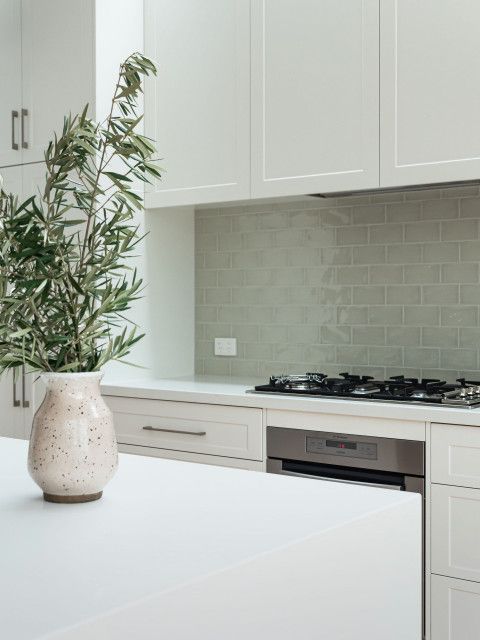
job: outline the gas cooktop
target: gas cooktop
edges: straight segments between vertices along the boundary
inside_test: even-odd
[[[435,379],[424,379],[408,378],[402,375],[392,377],[386,380],[379,380],[367,375],[356,375],[345,372],[336,377],[330,377],[325,374],[317,372],[298,375],[289,375],[271,376],[268,384],[256,386],[247,393],[288,394],[304,396],[348,398],[352,399],[435,404],[442,406],[474,408],[480,406],[480,382],[459,378],[453,383]]]

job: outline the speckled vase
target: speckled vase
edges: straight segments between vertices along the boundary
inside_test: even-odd
[[[44,499],[51,502],[70,503],[87,502],[99,499],[105,486],[115,473],[118,465],[117,446],[113,424],[113,415],[100,394],[101,373],[89,373],[46,373],[41,375],[46,387],[46,394],[43,402],[34,416],[28,456],[28,469],[31,476],[44,492]]]

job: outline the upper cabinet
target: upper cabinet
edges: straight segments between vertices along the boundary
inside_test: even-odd
[[[21,2],[17,0],[0,0],[0,134],[0,167],[10,165],[18,164],[21,156],[21,146],[19,142],[19,112],[22,100],[21,63]]]
[[[94,43],[92,37],[94,26],[94,8],[91,0],[22,0],[22,28],[21,32],[22,52],[22,100],[20,110],[20,141],[23,148],[23,162],[43,161],[44,151],[54,132],[62,129],[64,115],[75,114],[82,110],[87,103],[93,104]]]
[[[477,0],[381,0],[381,49],[380,62],[381,114],[381,186],[391,186],[475,179],[480,177],[480,84],[478,80],[478,65],[480,54],[480,7]]]
[[[378,88],[379,46],[379,0],[252,0],[252,62],[251,197],[264,197],[371,188],[379,187],[378,123],[379,115]]]
[[[146,194],[146,205],[152,207],[199,203],[246,198],[250,196],[249,176],[250,166],[250,10],[249,0],[148,0],[145,5],[145,50],[159,65],[158,77],[147,85],[145,111],[145,126],[147,134],[156,141],[165,171],[162,177]]]

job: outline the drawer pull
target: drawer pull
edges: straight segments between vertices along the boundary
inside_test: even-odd
[[[207,431],[192,431],[175,429],[167,428],[163,428],[148,426],[144,426],[142,430],[155,431],[169,433],[189,435],[200,436],[205,436]]]

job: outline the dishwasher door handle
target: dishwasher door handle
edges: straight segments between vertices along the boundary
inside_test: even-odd
[[[349,480],[344,479],[340,478],[333,478],[328,476],[324,476],[311,474],[305,474],[296,472],[288,471],[282,471],[278,474],[284,475],[328,481],[349,484],[364,486],[402,491],[404,489],[402,485],[385,484],[368,482]]]

